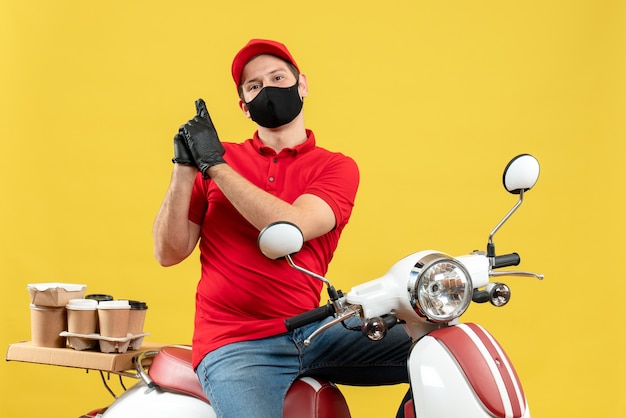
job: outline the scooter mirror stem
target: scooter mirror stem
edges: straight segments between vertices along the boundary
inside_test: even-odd
[[[285,258],[290,266],[298,271],[308,275],[325,283],[329,290],[329,296],[331,292],[331,288],[335,296],[338,298],[337,292],[335,290],[333,286],[328,279],[309,270],[303,268],[295,264],[291,256],[286,254]]]
[[[519,207],[523,203],[524,190],[522,189],[519,193],[519,200],[515,205],[496,226],[491,232],[488,239],[487,251],[487,255],[493,262],[493,259],[496,255],[495,249],[495,245],[493,242],[493,238],[495,234],[502,226],[513,214]]]

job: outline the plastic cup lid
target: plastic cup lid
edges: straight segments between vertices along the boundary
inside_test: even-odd
[[[114,299],[112,295],[104,294],[89,294],[85,296],[85,299],[92,299],[98,301],[98,302],[103,301],[110,301]]]
[[[67,309],[76,310],[93,310],[97,308],[98,302],[92,299],[70,299],[66,307]]]
[[[112,301],[102,301],[98,303],[97,308],[100,309],[130,309],[130,305],[128,301],[129,300],[114,300]]]
[[[131,307],[131,309],[136,310],[146,310],[148,307],[146,303],[146,302],[134,300],[129,300],[129,303]]]

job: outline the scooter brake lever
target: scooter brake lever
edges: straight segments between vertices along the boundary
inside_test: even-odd
[[[539,280],[543,280],[545,275],[541,274],[523,271],[498,271],[500,272],[491,271],[489,274],[490,277],[516,276],[527,277],[533,277],[538,279]]]
[[[334,319],[328,322],[317,329],[307,338],[304,341],[304,345],[308,347],[311,343],[311,340],[329,328],[345,320],[350,317],[356,316],[360,314],[360,307],[356,306],[351,306],[345,310],[339,315]]]

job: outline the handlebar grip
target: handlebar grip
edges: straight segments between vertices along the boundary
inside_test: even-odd
[[[512,253],[510,254],[502,255],[494,257],[494,263],[493,267],[498,268],[512,266],[516,266],[520,264],[521,259],[518,253]]]
[[[286,319],[284,322],[288,331],[292,331],[293,330],[309,324],[323,319],[334,314],[334,306],[329,303],[291,318]]]

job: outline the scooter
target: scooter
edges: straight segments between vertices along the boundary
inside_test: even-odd
[[[504,350],[490,333],[478,324],[458,321],[472,303],[490,303],[498,308],[507,304],[511,296],[511,289],[505,284],[491,280],[506,276],[523,276],[543,279],[543,275],[525,271],[495,270],[518,265],[521,257],[516,253],[496,255],[493,236],[522,204],[525,193],[535,185],[539,175],[539,163],[532,155],[522,154],[512,159],[504,170],[503,183],[506,190],[519,196],[518,201],[490,233],[486,250],[455,257],[433,250],[419,251],[403,258],[381,277],[354,287],[346,294],[334,288],[328,279],[295,264],[292,257],[304,244],[302,233],[296,225],[286,222],[270,224],[259,233],[258,242],[261,252],[270,259],[285,259],[291,267],[325,283],[330,297],[327,304],[285,321],[288,330],[292,330],[328,317],[334,318],[317,329],[304,341],[306,345],[315,344],[315,338],[330,327],[352,318],[360,319],[360,331],[373,342],[383,339],[391,327],[401,325],[414,342],[407,361],[412,397],[403,407],[405,416],[421,418],[446,417],[477,417],[529,418],[530,412],[521,383],[511,361]],[[109,407],[86,414],[82,418],[113,418],[134,416],[169,417],[216,417],[191,366],[191,350],[185,346],[167,346],[158,350],[142,352],[135,359],[137,384],[127,390]],[[293,384],[285,399],[284,418],[350,418],[350,413],[343,395],[333,383],[304,376]]]

